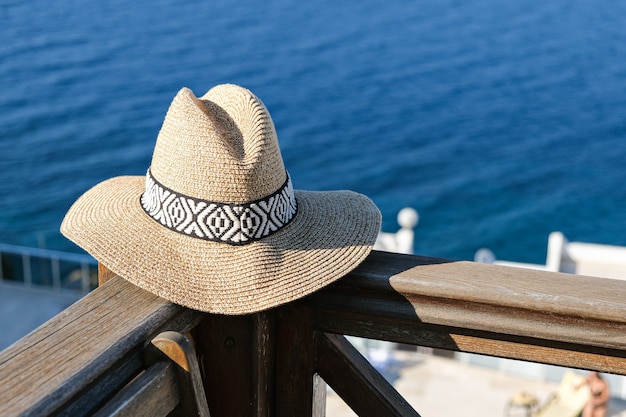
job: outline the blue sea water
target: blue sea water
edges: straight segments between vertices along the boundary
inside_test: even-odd
[[[385,231],[396,230],[395,214],[407,205],[420,211],[415,253],[457,259],[471,259],[478,248],[489,247],[502,259],[543,263],[549,232],[560,229],[569,239],[626,246],[626,3],[617,1],[528,0],[346,1],[291,2],[284,0],[252,1],[96,0],[0,1],[0,242],[70,251],[80,251],[57,232],[64,214],[75,199],[91,186],[114,175],[143,175],[149,164],[154,143],[170,101],[183,85],[200,95],[217,83],[232,82],[249,88],[264,101],[274,119],[285,163],[297,189],[350,189],[369,195],[383,212]]]

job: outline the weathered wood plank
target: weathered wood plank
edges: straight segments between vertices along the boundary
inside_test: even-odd
[[[163,329],[185,332],[197,324],[204,314],[180,307],[157,297],[135,286],[117,276],[32,332],[0,353],[0,416],[23,415],[48,415],[77,394],[80,389],[96,379],[115,363],[130,355]]]
[[[34,404],[35,408],[27,411],[26,415],[33,416],[42,415],[60,417],[83,417],[90,416],[111,398],[119,389],[122,386],[133,380],[143,369],[141,350],[138,347],[130,352],[103,372],[98,375],[94,375],[94,379],[90,381],[86,378],[75,380],[79,382],[86,382],[87,384],[81,388],[80,392],[68,399],[65,403],[59,404],[56,400],[48,403],[44,402],[44,407]],[[55,410],[49,414],[48,410]]]
[[[584,369],[590,369],[606,372],[626,375],[626,354],[625,350],[608,349],[572,344],[566,344],[548,340],[520,337],[495,333],[477,332],[451,327],[425,325],[419,321],[407,322],[388,320],[372,320],[364,321],[356,316],[349,317],[336,310],[316,310],[316,328],[320,330],[369,338],[463,352],[474,353]]]
[[[312,417],[326,417],[326,412],[327,384],[318,374],[313,374],[313,402]]]
[[[118,396],[96,413],[93,417],[153,417],[157,415],[166,415],[176,407],[180,400],[180,395],[177,387],[174,366],[173,362],[162,362],[147,370],[125,388],[123,392],[124,396]]]
[[[626,355],[626,282],[465,262],[453,262],[430,258],[374,252],[357,270],[333,285],[316,293],[305,301],[313,307],[316,330],[331,332],[521,359],[565,365],[611,372],[626,373],[623,359]]]

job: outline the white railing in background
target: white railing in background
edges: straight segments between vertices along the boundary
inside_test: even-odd
[[[491,250],[484,248],[478,250],[475,255],[476,262],[550,271],[569,273],[605,278],[626,280],[626,247],[602,244],[581,242],[571,242],[560,232],[556,231],[549,234],[545,264],[534,264],[499,260]]]
[[[74,289],[85,293],[90,291],[97,282],[97,262],[91,256],[50,250],[46,249],[34,248],[5,244],[0,244],[0,283],[4,281],[19,282],[27,286],[37,286],[50,287],[54,289]]]
[[[414,229],[417,225],[419,221],[419,215],[417,211],[410,207],[406,207],[399,211],[397,217],[397,221],[401,228],[396,233],[382,232],[379,233],[374,249],[398,253],[413,254],[414,248]]]

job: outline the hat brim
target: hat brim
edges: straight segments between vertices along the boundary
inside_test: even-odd
[[[298,208],[296,216],[286,227],[259,241],[237,246],[190,237],[167,229],[146,214],[140,204],[140,197],[145,189],[145,176],[126,176],[109,179],[95,186],[79,198],[69,210],[61,226],[62,233],[93,256],[110,270],[136,285],[174,303],[202,311],[231,315],[252,313],[274,307],[305,296],[344,276],[366,258],[373,246],[380,228],[380,213],[370,198],[351,191],[295,191]]]

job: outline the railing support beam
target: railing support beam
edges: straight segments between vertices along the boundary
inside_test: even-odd
[[[316,336],[314,331],[311,311],[310,307],[291,304],[278,309],[277,318],[276,349],[276,389],[277,395],[276,408],[276,417],[302,416],[323,417],[325,413],[325,398],[326,385],[315,373],[316,362],[315,341]]]

